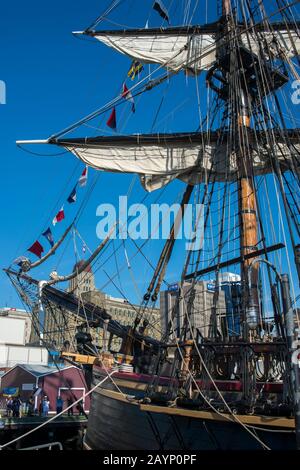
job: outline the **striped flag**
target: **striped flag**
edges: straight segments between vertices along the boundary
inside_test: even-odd
[[[86,166],[81,175],[78,182],[79,186],[82,187],[86,186],[88,178],[88,167]]]
[[[166,8],[161,0],[156,0],[153,5],[153,9],[157,11],[161,17],[167,21],[169,24],[169,16],[168,12]]]
[[[130,79],[133,80],[135,79],[136,75],[140,74],[143,70],[143,66],[139,61],[135,60],[134,59],[127,74]]]
[[[132,103],[132,112],[135,113],[135,104],[134,99],[131,92],[128,89],[125,82],[124,82],[121,96],[126,100]]]
[[[54,226],[59,222],[62,222],[60,221],[64,220],[65,216],[64,211],[64,207],[62,207],[53,220],[53,222],[52,222]]]

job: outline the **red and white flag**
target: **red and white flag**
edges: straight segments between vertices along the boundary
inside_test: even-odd
[[[57,223],[62,221],[65,217],[64,211],[64,207],[62,207],[53,220],[53,225],[55,226]]]
[[[78,183],[80,187],[82,187],[86,186],[88,178],[88,168],[86,165],[85,169],[84,169],[82,174],[79,179]]]
[[[131,92],[129,91],[125,82],[124,82],[122,91],[121,96],[128,101],[132,103],[132,111],[134,114],[135,110],[135,104],[134,99]]]

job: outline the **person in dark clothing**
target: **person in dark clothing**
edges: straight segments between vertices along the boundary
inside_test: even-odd
[[[12,407],[13,413],[13,417],[15,417],[19,418],[20,416],[20,408],[22,403],[19,397],[15,397],[13,400]]]
[[[28,399],[27,406],[27,416],[34,416],[34,401],[33,397],[31,397]]]
[[[78,411],[80,416],[84,415],[85,414],[84,411],[83,407],[82,402],[79,402],[76,407]]]
[[[77,326],[77,332],[75,336],[75,338],[77,345],[77,349],[80,354],[87,355],[92,354],[95,349],[93,345],[93,340],[91,335],[84,324]]]
[[[69,407],[73,404],[73,400],[70,398],[68,398],[67,403],[67,407]],[[68,416],[73,416],[73,407],[69,409],[68,410]]]
[[[59,395],[56,400],[56,410],[57,414],[61,413],[63,409],[63,401],[61,397]]]

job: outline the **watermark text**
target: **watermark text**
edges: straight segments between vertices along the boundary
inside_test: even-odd
[[[204,224],[204,206],[201,204],[186,204],[183,209],[179,204],[153,204],[148,207],[143,204],[136,204],[128,205],[128,201],[126,196],[120,196],[118,208],[111,204],[102,204],[97,207],[96,216],[100,218],[96,228],[97,237],[102,240],[106,238],[110,233],[115,225],[116,227],[111,236],[112,240],[118,238],[124,240],[128,238],[135,240],[166,240],[171,237],[180,240],[186,240],[186,250],[192,251],[196,251],[200,250],[203,244]]]

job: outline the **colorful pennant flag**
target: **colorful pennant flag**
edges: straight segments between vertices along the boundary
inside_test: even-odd
[[[28,251],[34,254],[38,257],[41,258],[41,256],[44,251],[44,249],[41,244],[37,241],[26,251]]]
[[[64,211],[64,207],[62,207],[53,220],[53,225],[55,226],[57,223],[62,221],[65,217]]]
[[[124,82],[121,96],[126,100],[132,103],[132,112],[135,113],[135,104],[134,99],[131,92],[128,89],[125,82]]]
[[[131,65],[127,75],[132,80],[134,80],[136,76],[136,75],[140,74],[143,70],[143,66],[139,61],[135,60],[134,60]]]
[[[166,8],[161,0],[157,0],[154,2],[153,9],[156,10],[159,14],[159,15],[169,23],[169,16],[168,12]]]
[[[75,203],[77,198],[76,187],[78,185],[76,185],[69,196],[67,200],[68,203],[70,204]]]
[[[88,167],[86,166],[81,175],[78,182],[79,186],[82,187],[86,186],[88,178]]]
[[[116,111],[115,107],[114,107],[110,116],[107,122],[107,127],[108,125],[111,129],[116,130],[117,126],[116,119]]]
[[[52,248],[54,245],[54,240],[50,227],[43,233],[42,234],[48,241]]]

